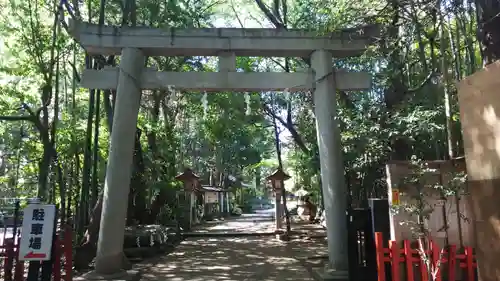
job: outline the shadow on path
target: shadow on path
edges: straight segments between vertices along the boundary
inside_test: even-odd
[[[324,254],[324,243],[318,243],[314,240],[295,240],[288,242],[282,242],[272,238],[252,237],[229,238],[191,238],[182,242],[175,252],[165,257],[156,265],[143,274],[141,280],[151,281],[156,280],[183,281],[222,280],[233,281],[248,280],[256,281],[279,280],[286,281],[313,280],[308,271],[300,260],[305,260],[308,256],[312,256]]]
[[[199,234],[185,239],[172,253],[161,258],[152,266],[142,272],[141,280],[146,281],[208,281],[212,280],[235,281],[286,281],[313,280],[310,274],[310,269],[313,265],[309,262],[311,257],[326,255],[326,242],[324,238],[314,239],[308,238],[319,233],[324,233],[324,229],[317,225],[312,225],[305,223],[293,223],[294,234],[291,241],[285,242],[277,240],[274,236],[242,236],[243,233],[251,234],[269,232],[274,232],[274,221],[272,212],[259,212],[255,214],[245,214],[239,217],[232,217],[225,220],[209,222],[194,228],[191,234]],[[215,233],[225,233],[225,236],[209,235]]]

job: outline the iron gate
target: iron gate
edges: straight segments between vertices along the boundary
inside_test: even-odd
[[[356,208],[348,211],[348,246],[349,250],[348,254],[349,264],[349,275],[351,281],[376,281],[377,278],[376,256],[374,234],[372,225],[371,212],[370,208]]]

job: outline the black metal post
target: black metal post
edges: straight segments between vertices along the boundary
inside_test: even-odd
[[[27,277],[27,281],[38,281],[40,268],[41,264],[39,261],[30,261],[29,264]]]
[[[390,208],[388,199],[376,199],[372,198],[367,200],[371,211],[372,219],[371,217],[372,225],[372,233],[378,232],[382,233],[383,237],[383,246],[388,247],[389,241],[391,236],[390,231]],[[376,251],[374,242],[373,240],[371,251],[373,251],[373,254],[368,254],[369,258],[366,262],[370,264],[370,268],[374,268],[376,273],[377,264],[376,257]],[[391,267],[389,263],[386,263],[385,266],[385,280],[392,280]]]
[[[42,262],[41,267],[41,281],[50,281],[53,271],[53,265],[55,261],[56,243],[57,235],[58,213],[58,206],[56,206],[55,214],[54,219],[54,223],[52,240],[51,251],[51,256],[50,260],[44,261]],[[59,269],[56,270],[60,270],[60,267]]]

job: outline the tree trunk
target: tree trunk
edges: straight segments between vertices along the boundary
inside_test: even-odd
[[[140,139],[143,131],[137,128],[136,131],[135,144],[133,162],[133,172],[130,185],[129,200],[127,222],[128,226],[136,223],[143,224],[143,217],[146,212],[147,214],[147,206],[146,202],[147,194],[147,189],[146,184],[144,178],[145,166],[142,148],[140,141]]]
[[[483,58],[483,66],[492,63],[500,58],[500,17],[498,16],[500,13],[500,1],[482,0],[476,0],[478,28],[477,36],[481,46],[481,51]]]
[[[95,120],[94,133],[92,157],[93,162],[92,165],[92,174],[91,195],[90,206],[94,206],[97,202],[99,194],[99,144],[100,122],[100,115],[101,91],[97,90],[95,94]]]
[[[97,245],[99,232],[103,201],[103,197],[102,193],[99,197],[90,217],[90,222],[84,235],[83,241],[80,246],[76,248],[74,263],[75,269],[80,270],[88,268],[90,263],[96,255]]]

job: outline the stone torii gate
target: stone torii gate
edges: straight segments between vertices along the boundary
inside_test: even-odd
[[[176,29],[166,30],[147,27],[128,27],[102,26],[81,22],[70,22],[70,32],[90,54],[121,55],[119,67],[100,70],[87,69],[83,72],[81,84],[84,88],[99,89],[117,89],[109,155],[95,269],[96,274],[115,274],[121,271],[123,266],[123,240],[136,126],[142,90],[174,87],[181,90],[198,91],[296,91],[313,90],[320,157],[321,176],[325,205],[330,266],[337,272],[338,278],[347,278],[347,234],[346,225],[347,193],[344,180],[344,171],[336,109],[336,90],[366,90],[371,88],[371,78],[369,73],[334,70],[332,59],[362,55],[378,30],[375,26],[370,26],[321,35],[317,33],[296,30],[220,28],[208,29]],[[307,57],[311,59],[311,69],[305,72],[287,73],[254,73],[236,72],[236,56],[281,57]],[[145,68],[145,56],[219,56],[219,72],[160,72]]]

